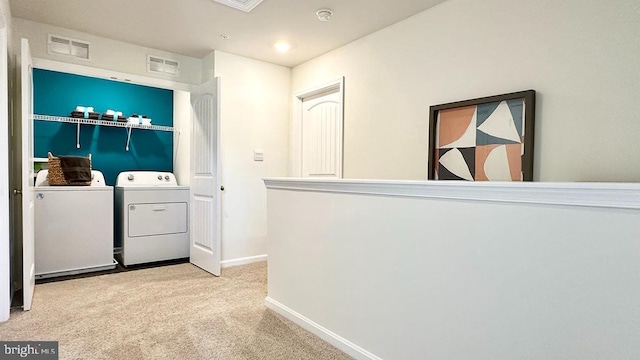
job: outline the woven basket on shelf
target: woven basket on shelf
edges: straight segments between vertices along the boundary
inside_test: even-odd
[[[49,185],[90,185],[92,181],[84,182],[79,182],[71,183],[67,181],[62,170],[60,158],[56,157],[50,152],[48,152],[48,174],[47,178]],[[91,162],[91,154],[88,155],[89,162]]]

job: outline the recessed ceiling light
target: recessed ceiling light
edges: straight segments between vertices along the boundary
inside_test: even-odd
[[[274,44],[274,48],[279,52],[284,53],[290,50],[292,46],[290,43],[284,41],[280,41]]]
[[[330,9],[321,9],[317,11],[316,14],[319,20],[325,22],[329,21],[333,13]]]

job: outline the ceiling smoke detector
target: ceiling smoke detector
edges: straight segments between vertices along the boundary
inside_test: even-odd
[[[330,9],[321,9],[317,11],[316,14],[319,20],[325,22],[329,21],[333,13]]]

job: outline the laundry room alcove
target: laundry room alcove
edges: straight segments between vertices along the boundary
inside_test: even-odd
[[[152,170],[173,172],[174,156],[174,131],[155,131],[151,129],[142,129],[135,125],[133,129],[117,127],[45,121],[36,121],[34,123],[34,157],[39,158],[46,158],[48,152],[58,155],[92,156],[92,167],[103,172],[107,185],[114,185],[117,174],[123,171],[142,170]],[[68,117],[77,106],[93,107],[95,112],[102,114],[108,110],[121,111],[125,118],[134,114],[146,116],[151,119],[154,126],[173,127],[174,108],[174,95],[172,90],[165,89],[42,69],[34,69],[33,74],[34,100],[34,114],[62,117]]]

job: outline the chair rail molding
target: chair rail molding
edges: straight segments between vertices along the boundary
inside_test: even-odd
[[[469,182],[447,181],[424,181],[333,179],[279,178],[265,178],[264,183],[268,189],[275,189],[320,192],[362,194],[382,196],[481,201],[487,202],[537,204],[565,206],[576,206],[627,209],[640,209],[640,183],[609,183],[587,182],[558,183],[552,182]]]

